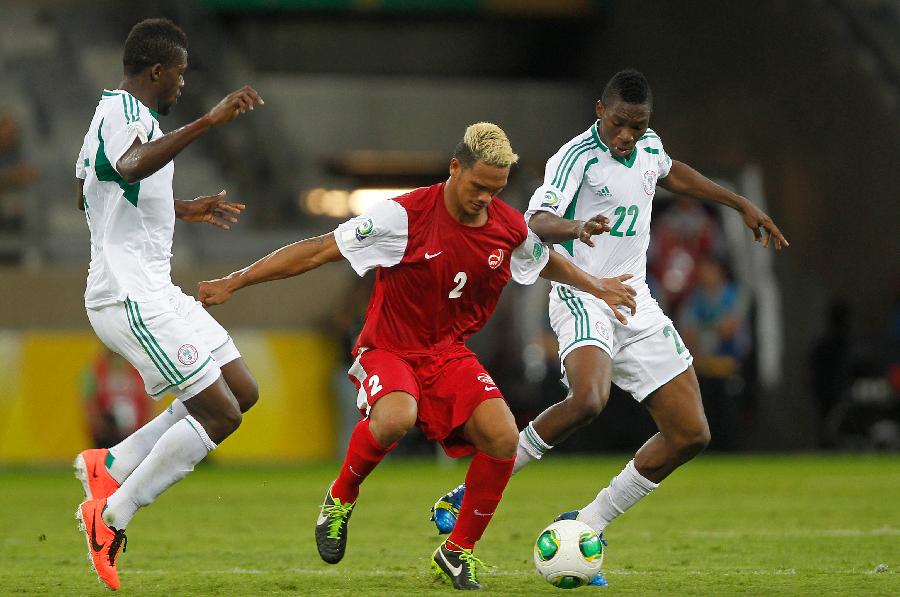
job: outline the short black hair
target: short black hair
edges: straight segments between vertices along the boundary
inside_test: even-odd
[[[616,73],[606,85],[602,93],[600,101],[604,104],[609,104],[615,97],[629,104],[646,104],[652,107],[653,98],[649,83],[642,73],[634,69],[626,69]]]
[[[478,158],[477,157],[472,150],[464,141],[460,141],[454,151],[452,157],[458,160],[463,169],[468,169],[474,166]]]
[[[148,67],[158,64],[170,66],[180,57],[181,51],[187,51],[187,37],[184,31],[170,20],[163,18],[150,18],[137,23],[131,30],[125,42],[123,58],[124,71],[126,75],[134,75],[138,74]]]

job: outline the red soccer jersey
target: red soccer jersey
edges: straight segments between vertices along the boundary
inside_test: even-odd
[[[488,221],[481,227],[465,227],[450,216],[444,202],[444,182],[405,194],[338,228],[336,235],[340,249],[360,274],[374,266],[378,266],[375,285],[368,307],[364,326],[356,347],[382,348],[401,353],[437,353],[462,344],[484,325],[492,313],[507,282],[514,277],[522,283],[532,283],[546,263],[547,253],[534,235],[530,235],[522,214],[495,197],[488,206]]]

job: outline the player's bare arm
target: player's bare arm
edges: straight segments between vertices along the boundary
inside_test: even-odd
[[[633,316],[636,312],[635,289],[623,282],[633,277],[630,273],[613,278],[600,279],[590,275],[554,251],[551,251],[549,261],[540,274],[541,277],[568,285],[590,294],[606,302],[621,323],[627,324],[627,320],[617,307],[622,306],[627,307]]]
[[[230,229],[230,225],[238,222],[237,216],[247,207],[240,203],[225,201],[226,191],[222,190],[219,194],[211,196],[203,196],[190,200],[175,200],[175,211],[176,217],[189,222],[207,223],[225,230]]]
[[[172,160],[188,145],[214,127],[234,120],[237,116],[253,109],[255,105],[264,105],[264,101],[252,87],[245,86],[226,96],[205,115],[189,124],[144,144],[138,138],[134,143],[117,162],[116,169],[127,183],[134,183],[156,172]]]
[[[223,278],[201,282],[198,286],[198,298],[205,307],[226,302],[233,292],[250,285],[297,276],[327,263],[343,259],[332,232],[325,235],[299,241],[278,249],[254,263]]]
[[[77,201],[77,205],[79,210],[83,211],[85,210],[84,201],[84,179],[76,179],[78,182],[78,186],[77,193],[78,191]]]
[[[726,189],[707,178],[683,162],[673,160],[670,172],[665,178],[659,179],[658,185],[674,193],[699,199],[717,202],[732,208],[739,212],[744,222],[753,233],[756,241],[761,243],[768,248],[770,241],[774,239],[774,247],[779,250],[790,245],[771,218],[746,198]],[[765,230],[765,238],[762,237]]]
[[[565,219],[551,213],[542,211],[534,214],[529,221],[529,227],[540,237],[543,242],[550,244],[555,244],[570,240],[577,239],[591,247],[595,246],[590,238],[594,235],[610,231],[608,218],[599,214],[585,221]]]

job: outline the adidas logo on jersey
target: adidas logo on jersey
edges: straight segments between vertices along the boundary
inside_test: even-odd
[[[597,194],[601,197],[611,197],[612,195],[611,191],[609,190],[608,186],[604,186]]]

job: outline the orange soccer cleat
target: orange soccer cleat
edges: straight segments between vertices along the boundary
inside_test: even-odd
[[[109,526],[103,521],[102,513],[106,505],[106,499],[85,500],[76,511],[76,517],[79,521],[79,527],[85,534],[89,552],[89,559],[101,582],[111,590],[117,590],[119,586],[118,572],[116,566],[120,548],[123,553],[127,545],[127,540],[124,529],[118,530]]]
[[[105,463],[109,456],[109,451],[105,449],[89,449],[80,453],[74,460],[75,475],[82,483],[85,495],[87,500],[106,499],[121,486],[110,474]]]

